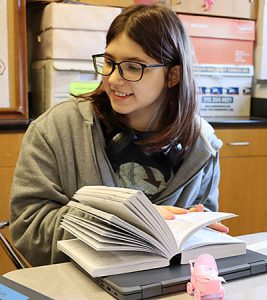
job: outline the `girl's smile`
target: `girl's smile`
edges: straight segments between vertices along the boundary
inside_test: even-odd
[[[112,92],[114,96],[114,99],[123,100],[128,98],[129,97],[133,95],[132,93],[127,93],[119,91],[117,91],[113,90]]]

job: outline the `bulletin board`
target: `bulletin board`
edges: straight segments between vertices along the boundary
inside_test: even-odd
[[[0,0],[0,120],[9,119],[7,120],[28,119],[28,108],[27,85],[27,75],[26,32],[26,0]]]

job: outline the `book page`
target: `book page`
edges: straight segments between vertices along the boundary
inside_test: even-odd
[[[79,201],[99,209],[115,214],[127,222],[140,227],[139,223],[147,226],[141,228],[158,240],[166,249],[171,257],[175,254],[176,248],[176,244],[170,231],[163,218],[154,207],[150,200],[146,197],[144,193],[140,191],[131,189],[117,187],[97,186],[84,186],[76,192],[74,198]],[[138,220],[135,220],[131,215],[138,216]],[[123,205],[126,208],[120,207],[121,211],[119,211],[119,205]]]
[[[181,250],[181,252],[184,252],[190,250],[190,249],[216,243],[217,244],[244,244],[245,246],[245,242],[235,237],[233,237],[227,234],[216,231],[207,227],[206,227],[197,231],[192,235],[186,239],[182,245]]]
[[[241,255],[246,253],[246,243],[243,241],[237,238],[224,233],[219,232],[209,228],[203,228],[196,232],[186,240],[183,244],[181,263],[184,264],[189,263],[189,260],[196,259],[200,255],[204,253],[208,253],[212,255],[216,259],[234,256]]]
[[[129,198],[129,202],[126,205],[143,219],[150,226],[154,228],[157,232],[158,240],[167,247],[170,252],[170,256],[173,256],[176,250],[176,244],[172,234],[163,217],[159,213],[154,206],[150,201],[141,191],[137,191],[134,197]]]
[[[114,237],[119,237],[123,239],[126,239],[130,241],[146,241],[145,239],[128,231],[122,230],[120,227],[116,226],[114,230],[112,222],[108,225],[103,222],[100,221],[98,222],[90,220],[84,219],[80,217],[72,215],[67,213],[63,217],[62,223],[66,219],[76,224],[78,224],[84,228],[92,231],[98,234],[103,236]]]
[[[94,208],[108,213],[114,215],[138,228],[143,231],[155,237],[155,232],[148,226],[144,223],[142,219],[141,219],[128,208],[126,206],[123,202],[116,201],[109,195],[102,195],[98,194],[84,195],[80,195],[76,194],[73,198],[84,204]]]
[[[150,247],[146,245],[136,245],[132,243],[122,242],[118,244],[119,243],[112,243],[112,239],[106,237],[99,238],[98,236],[96,240],[94,237],[96,237],[91,233],[89,236],[86,232],[86,234],[73,226],[68,225],[70,224],[65,223],[61,225],[63,226],[62,227],[71,233],[77,238],[92,248],[97,251],[139,251],[153,253],[155,252],[155,254],[159,255],[158,250]]]
[[[111,250],[111,245],[113,248],[112,250],[129,250],[138,249],[138,251],[148,251],[156,253],[162,255],[157,248],[147,242],[131,239],[125,238],[118,235],[109,236],[105,235],[101,235],[94,231],[86,229],[85,227],[78,224],[76,224],[66,219],[61,222],[62,227],[69,231],[76,237],[81,239],[96,250],[102,251]]]
[[[132,251],[98,252],[91,248],[81,241],[77,239],[70,240],[57,241],[58,249],[62,251],[75,261],[78,264],[93,277],[98,277],[131,272],[144,270],[152,268],[157,268],[164,267],[169,265],[169,260],[167,259],[151,253]]]
[[[121,202],[136,215],[140,216],[139,217],[148,227],[153,229],[154,237],[163,245],[164,245],[169,252],[169,256],[171,257],[175,254],[176,248],[176,244],[171,232],[165,221],[155,208],[149,199],[145,195],[142,191],[135,190],[131,192],[131,196],[126,199],[122,196],[124,194],[129,195],[129,189],[123,188],[112,188],[112,195],[110,195],[110,199],[113,201]]]
[[[215,212],[194,212],[192,213],[177,215],[174,220],[166,220],[166,224],[167,223],[175,238],[177,245],[178,252],[180,252],[182,247],[183,242],[191,235],[193,235],[196,231],[217,221],[218,221],[236,216],[236,215],[231,213]]]
[[[150,243],[150,241],[142,236],[139,235],[131,231],[129,231],[113,223],[108,221],[95,218],[90,220],[67,213],[63,216],[62,223],[64,223],[64,220],[67,219],[74,223],[79,224],[85,229],[87,230],[91,230],[101,235],[110,237],[115,236],[119,236],[123,238],[123,239],[132,240],[136,242],[140,241],[141,243],[145,242],[146,243]]]
[[[132,233],[135,235],[140,237],[140,239],[143,239],[147,241],[152,245],[159,249],[159,250],[164,256],[168,256],[168,252],[164,246],[160,243],[152,236],[128,223],[114,215],[110,214],[83,204],[72,201],[71,201],[66,205],[73,207],[75,207],[93,215],[95,219],[100,219],[108,225],[109,224],[114,225],[117,227],[121,228],[121,229]],[[115,227],[112,228],[115,229]]]

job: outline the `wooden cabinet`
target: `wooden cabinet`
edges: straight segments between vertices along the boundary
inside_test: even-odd
[[[17,159],[21,143],[22,138],[24,134],[24,131],[15,131],[9,130],[7,131],[0,131],[0,194],[0,221],[8,220],[9,216],[8,212],[9,210],[9,202],[10,190],[14,169]],[[12,270],[16,269],[15,267],[4,251],[0,245],[0,275]],[[4,231],[5,236],[9,236],[7,228]]]
[[[230,229],[231,235],[239,235],[253,233],[263,231],[267,231],[267,128],[243,128],[241,129],[217,129],[216,134],[222,140],[224,144],[220,154],[221,173],[219,202],[221,211],[233,212],[240,216],[224,222]]]
[[[226,0],[228,1],[222,0],[217,0],[211,5],[210,9],[205,9],[204,2],[206,1],[202,0],[171,0],[171,5],[172,9],[178,12],[183,13],[218,16],[235,18],[256,19],[257,15],[257,2],[259,1],[253,0]]]

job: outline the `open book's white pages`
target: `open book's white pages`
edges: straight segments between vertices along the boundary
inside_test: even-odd
[[[73,198],[77,200],[81,203],[83,204],[99,210],[110,214],[118,216],[121,219],[131,223],[132,225],[137,226],[142,230],[148,233],[149,234],[151,234],[151,229],[141,222],[140,221],[139,217],[137,216],[124,205],[124,204],[117,201],[112,200],[112,197],[109,195],[105,196],[107,197],[106,199],[102,197],[98,194],[94,195],[86,195],[76,194]]]
[[[139,271],[149,269],[164,267],[169,265],[169,260],[160,256],[151,253],[132,251],[122,251],[106,252],[96,251],[81,241],[77,239],[68,240],[58,241],[58,249],[62,251],[75,261],[78,264],[93,277],[98,277],[125,273]]]
[[[240,244],[244,245],[244,252],[246,248],[246,244],[241,240],[235,237],[233,237],[227,234],[216,231],[207,227],[206,227],[199,230],[193,234],[188,237],[183,243],[181,248],[181,252],[185,252],[193,248],[214,244],[214,241],[216,241],[216,245],[229,244]]]
[[[217,212],[196,212],[192,213],[177,215],[174,220],[165,220],[171,230],[172,233],[175,238],[179,253],[182,249],[184,241],[188,239],[189,236],[193,234],[200,229],[205,227],[217,221],[218,221],[236,216],[236,215],[231,213]]]
[[[221,258],[228,257],[245,254],[246,252],[246,243],[239,239],[231,236],[227,234],[218,232],[212,229],[206,227],[201,229],[191,236],[183,243],[181,260],[181,264],[188,264],[189,260],[200,255],[204,253],[208,253],[213,256],[217,259]],[[213,242],[216,241],[216,244]]]
[[[74,223],[66,219],[62,225],[62,227],[71,233],[85,243],[90,246],[94,249],[98,251],[142,251],[154,253],[158,255],[165,256],[159,249],[148,243],[138,240],[129,240],[116,237],[107,236],[103,236],[85,228],[82,226]]]
[[[121,228],[117,226],[113,230],[114,224],[111,223],[107,221],[107,224],[98,220],[98,222],[91,220],[87,220],[81,217],[77,216],[68,213],[63,216],[63,221],[67,220],[71,221],[72,224],[77,224],[84,228],[92,231],[102,236],[103,236],[120,239],[127,241],[141,243],[148,243],[148,241],[137,235],[133,235],[133,233],[126,231]]]
[[[159,240],[160,243],[168,247],[169,251],[173,254],[175,250],[176,246],[171,233],[164,220],[147,197],[140,191],[124,188],[120,188],[101,186],[87,186],[78,190],[74,196],[74,198],[80,202],[100,210],[116,215],[123,220],[130,223],[151,235],[155,238]]]
[[[171,239],[172,239],[171,234],[163,219],[146,196],[140,191],[124,188],[120,188],[101,186],[86,186],[77,191],[73,198],[80,202],[116,215],[127,222],[129,222],[157,238],[160,242],[169,244]],[[169,247],[176,247],[174,242],[173,245],[169,245]],[[138,221],[135,217],[138,216]]]
[[[165,221],[148,198],[147,198],[143,192],[136,190],[126,188],[122,188],[102,186],[93,186],[89,187],[86,187],[86,191],[90,190],[101,194],[104,199],[106,194],[109,191],[110,196],[113,201],[117,201],[122,203],[138,216],[145,223],[156,233],[156,236],[160,236],[171,249],[176,249],[176,244],[174,240],[171,232],[165,222]]]
[[[72,201],[68,202],[68,206],[75,207],[87,212],[87,213],[91,214],[95,222],[99,221],[106,224],[111,226],[114,230],[118,229],[123,231],[125,233],[129,233],[134,239],[136,235],[138,240],[142,239],[148,243],[150,243],[153,247],[158,249],[162,256],[168,257],[172,257],[172,255],[169,251],[167,246],[162,244],[156,239],[145,232],[134,226],[133,225],[122,220],[116,216],[110,214],[83,204]],[[64,217],[60,225],[64,226]],[[73,230],[71,233],[78,237]],[[66,231],[70,228],[65,227]],[[91,244],[92,247],[95,244]]]

